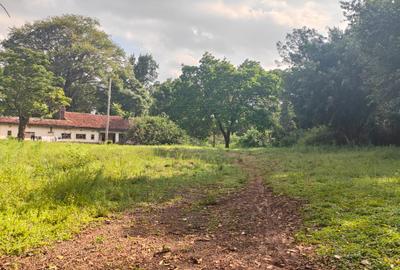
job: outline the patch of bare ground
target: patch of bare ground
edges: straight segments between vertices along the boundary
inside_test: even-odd
[[[160,207],[142,208],[125,214],[120,217],[107,221],[103,224],[89,227],[70,241],[60,242],[50,247],[43,248],[33,254],[16,257],[12,256],[0,258],[0,269],[203,269],[325,269],[310,259],[312,249],[296,244],[293,235],[301,224],[300,212],[301,202],[285,197],[274,195],[272,191],[264,185],[260,170],[254,157],[247,155],[232,154],[237,160],[237,164],[249,174],[249,181],[243,189],[216,200],[199,202],[198,196],[188,193],[182,201]]]

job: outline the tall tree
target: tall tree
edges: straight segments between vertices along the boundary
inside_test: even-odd
[[[400,73],[399,69],[400,65],[400,1],[386,0],[353,0],[349,1],[343,1],[342,5],[345,11],[350,25],[349,32],[356,41],[360,44],[359,51],[364,59],[364,77],[366,87],[371,90],[371,98],[377,107],[374,116],[374,139],[375,143],[384,144],[400,144],[400,95],[399,91],[400,87]]]
[[[151,103],[151,97],[149,91],[134,77],[133,68],[130,62],[126,60],[125,66],[113,72],[112,77],[112,99],[113,103],[117,104],[124,113],[124,115],[137,116],[142,116],[147,114]],[[97,100],[107,100],[108,85],[106,84],[99,84],[97,94]],[[101,113],[106,113],[107,106],[107,102],[100,102],[96,110]]]
[[[333,129],[337,136],[337,140],[347,143],[364,143],[368,142],[369,122],[374,108],[369,99],[370,92],[364,88],[363,77],[364,60],[359,53],[358,43],[353,40],[352,36],[337,29],[331,29],[328,37],[323,37],[314,30],[304,28],[295,30],[288,35],[284,43],[278,43],[278,48],[285,62],[292,67],[285,73],[285,91],[289,92],[286,96],[293,105],[301,128],[310,128],[315,126],[324,125]]]
[[[134,55],[130,56],[130,61],[132,64],[134,68],[134,72],[135,76],[139,82],[141,82],[145,87],[149,87],[158,77],[158,70],[159,66],[151,54],[145,54],[143,55],[138,55],[140,56],[136,59]]]
[[[177,88],[178,80],[167,79],[164,83],[156,83],[153,88],[154,89],[152,94],[153,102],[150,109],[150,113],[153,115],[161,115],[163,114],[170,115],[174,113],[171,110],[171,106],[174,101],[175,97],[175,92]]]
[[[121,68],[121,64],[124,60],[124,52],[117,46],[113,43],[107,34],[99,29],[100,26],[97,20],[87,17],[75,15],[65,15],[63,16],[55,17],[26,24],[19,28],[12,28],[7,39],[2,42],[3,48],[10,49],[21,47],[29,48],[33,50],[41,52],[47,55],[50,62],[49,69],[58,77],[64,78],[58,86],[62,88],[67,96],[71,99],[70,109],[76,111],[90,112],[98,107],[98,101],[95,96],[98,90],[99,81],[108,79],[107,67],[111,66],[115,72]]]
[[[68,105],[69,99],[65,97],[64,93],[62,88],[55,86],[61,82],[55,77],[52,72],[48,71],[49,62],[44,54],[25,48],[16,48],[12,50],[8,49],[0,53],[0,62],[3,67],[0,79],[0,93],[2,93],[0,100],[0,107],[4,108],[5,114],[12,115],[17,115],[19,118],[18,139],[23,140],[25,136],[25,129],[31,117],[48,115],[57,110],[62,106]]]
[[[212,130],[214,121],[224,138],[226,149],[230,146],[231,135],[246,126],[254,126],[260,129],[265,129],[271,126],[279,103],[277,98],[280,90],[280,81],[279,77],[264,70],[258,62],[247,60],[237,68],[225,59],[219,60],[207,52],[201,59],[199,66],[184,66],[180,78],[175,84],[175,97],[172,103],[172,112],[171,118],[179,123],[190,134],[199,137],[208,136]]]

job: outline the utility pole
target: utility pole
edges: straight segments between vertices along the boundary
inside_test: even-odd
[[[110,116],[111,98],[111,91],[112,81],[111,74],[109,79],[108,96],[107,113],[106,131],[105,138],[105,140],[106,144],[109,138],[109,134],[110,120]]]

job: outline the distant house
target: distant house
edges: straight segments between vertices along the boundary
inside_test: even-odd
[[[51,119],[31,118],[27,126],[25,133],[25,140],[31,140],[74,142],[95,143],[105,142],[107,116],[83,113],[69,112],[61,110],[59,114],[59,119]],[[109,140],[118,143],[122,142],[125,134],[129,127],[129,121],[119,116],[110,116]],[[18,117],[0,117],[0,139],[11,137],[17,137],[19,120]]]

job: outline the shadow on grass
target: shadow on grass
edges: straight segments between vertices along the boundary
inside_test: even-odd
[[[0,160],[0,188],[6,191],[0,195],[0,253],[17,254],[38,246],[44,245],[57,240],[67,239],[80,230],[82,226],[98,218],[142,204],[161,203],[176,199],[187,191],[200,192],[204,189],[232,188],[238,186],[238,171],[228,161],[221,152],[205,150],[168,147],[164,148],[107,146],[29,144],[22,146],[11,144],[3,146],[3,154],[7,159]]]

